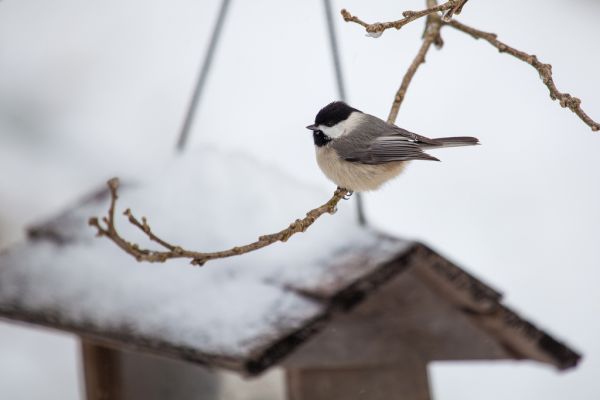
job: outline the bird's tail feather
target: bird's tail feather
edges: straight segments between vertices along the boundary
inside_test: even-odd
[[[429,143],[422,147],[432,148],[453,147],[476,145],[480,144],[478,139],[474,137],[460,136],[462,137],[447,137],[431,139],[433,143],[429,144]]]

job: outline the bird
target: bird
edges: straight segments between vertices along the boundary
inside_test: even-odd
[[[424,160],[439,161],[439,159],[426,153],[425,149],[476,145],[480,143],[476,137],[445,137],[432,139],[409,131],[352,107],[342,101],[334,101],[321,109],[317,114],[313,123],[305,128],[312,131],[318,165],[326,177],[339,187],[345,189],[348,193],[374,191],[401,173],[410,160]]]

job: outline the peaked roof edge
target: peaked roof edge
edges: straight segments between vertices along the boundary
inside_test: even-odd
[[[530,359],[553,365],[561,370],[575,367],[583,356],[524,318],[516,312],[501,303],[502,295],[484,283],[425,245],[419,243],[418,248],[420,266],[415,269],[418,276],[436,289],[440,294],[451,302],[474,322],[479,327],[498,340],[508,353],[513,355],[517,359]]]

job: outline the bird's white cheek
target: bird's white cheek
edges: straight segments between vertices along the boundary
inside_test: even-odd
[[[362,123],[364,118],[364,114],[357,112],[353,112],[347,119],[342,121],[331,127],[323,125],[319,125],[319,129],[326,135],[331,138],[338,138],[353,131],[358,126]]]
[[[328,127],[320,124],[319,128],[324,134],[331,138],[337,138],[341,136],[345,133],[345,124],[342,122],[332,127]]]

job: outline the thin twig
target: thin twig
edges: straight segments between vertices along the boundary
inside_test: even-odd
[[[442,24],[441,18],[437,15],[430,15],[428,19],[423,37],[423,42],[417,54],[403,77],[401,84],[395,95],[387,121],[389,123],[395,123],[400,107],[403,101],[409,86],[417,70],[425,61],[426,56],[432,44],[436,44],[440,48],[443,43],[440,36],[440,31]]]
[[[340,10],[345,22],[353,22],[363,26],[366,30],[368,35],[374,37],[379,37],[385,30],[393,28],[398,30],[407,24],[422,17],[430,15],[442,11],[448,11],[444,16],[444,18],[449,20],[453,14],[459,14],[467,0],[450,0],[443,4],[432,6],[420,11],[404,11],[402,14],[404,18],[396,21],[380,23],[374,23],[370,24],[363,21],[359,18],[353,15],[345,9]]]
[[[483,39],[499,50],[499,52],[508,54],[527,63],[536,69],[545,86],[548,88],[550,96],[553,100],[558,100],[562,108],[568,108],[575,114],[594,131],[600,130],[600,124],[596,122],[583,111],[581,107],[581,100],[567,93],[563,93],[558,90],[553,80],[552,73],[552,65],[540,62],[535,56],[516,49],[498,40],[496,34],[482,31],[463,24],[454,20],[446,24],[471,36],[476,39]]]
[[[107,237],[123,250],[134,257],[139,261],[154,262],[164,262],[171,259],[182,258],[189,258],[193,265],[202,265],[211,260],[240,255],[254,251],[280,241],[285,242],[296,233],[304,232],[320,217],[325,213],[334,214],[339,201],[345,197],[348,191],[339,187],[326,203],[308,212],[304,218],[296,220],[286,228],[276,233],[260,236],[257,241],[241,246],[237,246],[226,250],[214,252],[200,252],[187,250],[172,244],[162,239],[153,233],[144,216],[140,222],[128,208],[124,213],[130,223],[137,227],[151,240],[159,244],[168,250],[160,251],[141,248],[136,244],[126,240],[116,231],[114,216],[118,195],[119,181],[116,177],[107,182],[110,194],[110,204],[107,216],[102,218],[102,224],[97,217],[89,219],[89,224],[97,229],[97,235]]]

